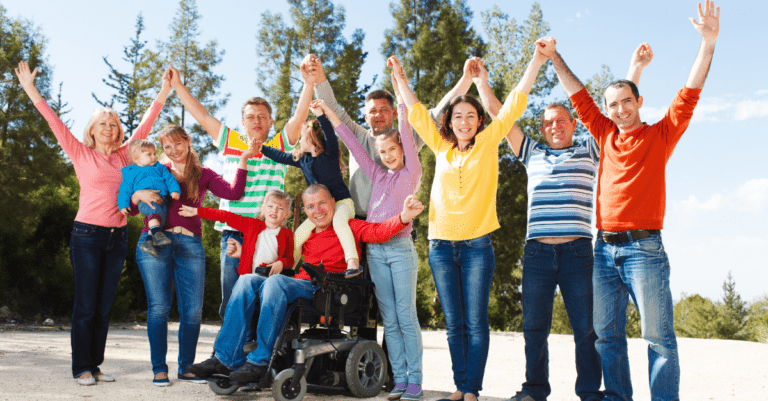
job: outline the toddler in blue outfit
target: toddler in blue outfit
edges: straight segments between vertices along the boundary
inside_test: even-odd
[[[147,189],[158,191],[163,200],[161,204],[139,202],[138,208],[141,213],[148,217],[147,224],[152,240],[143,241],[139,249],[149,254],[156,257],[157,253],[155,246],[166,245],[171,242],[169,238],[163,234],[162,229],[168,213],[169,196],[175,200],[179,200],[181,190],[178,182],[166,166],[158,163],[154,144],[148,140],[133,140],[128,147],[128,156],[134,164],[122,168],[122,181],[119,189],[118,206],[121,212],[127,216],[130,209],[131,197],[135,191]]]

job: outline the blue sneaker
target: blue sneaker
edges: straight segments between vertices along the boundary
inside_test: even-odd
[[[406,391],[407,385],[408,387],[407,383],[397,383],[393,389],[389,394],[387,399],[391,401],[400,399],[402,394]]]
[[[421,400],[424,398],[424,394],[422,390],[421,385],[412,384],[408,384],[406,391],[401,395],[400,400]]]

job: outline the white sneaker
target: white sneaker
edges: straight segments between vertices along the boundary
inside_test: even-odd
[[[88,386],[97,384],[96,383],[96,381],[92,375],[88,376],[90,377],[84,378],[84,374],[79,377],[76,380],[79,385]]]
[[[115,382],[115,378],[113,376],[102,373],[99,373],[95,375],[95,379],[96,381],[105,382]]]

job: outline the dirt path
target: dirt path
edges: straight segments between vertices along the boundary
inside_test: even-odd
[[[228,397],[215,396],[206,385],[175,382],[176,357],[178,352],[176,325],[170,328],[168,359],[173,386],[163,388],[154,387],[151,383],[152,376],[149,361],[149,347],[145,328],[137,325],[119,325],[112,326],[108,339],[106,357],[102,370],[117,377],[116,383],[100,383],[91,387],[78,386],[71,377],[70,331],[57,328],[32,331],[21,331],[7,326],[0,328],[0,400],[90,399],[95,400],[143,400],[158,399],[181,400],[225,399],[230,400],[271,400],[271,393],[238,392]],[[678,339],[682,365],[681,398],[689,400],[768,400],[768,344],[719,340]],[[524,341],[520,333],[492,333],[488,363],[480,399],[487,401],[505,400],[517,391],[524,380]],[[444,331],[424,331],[424,387],[427,391],[426,401],[447,396],[453,389],[451,365]],[[549,401],[578,400],[573,391],[575,378],[573,342],[571,336],[553,335],[550,339],[550,373],[552,389]],[[629,353],[636,400],[650,400],[647,378],[647,358],[645,341],[632,338],[629,342]],[[197,362],[207,359],[219,327],[204,324],[198,345]],[[310,393],[304,400],[357,400],[348,393]],[[382,393],[374,400],[386,400],[386,394]]]

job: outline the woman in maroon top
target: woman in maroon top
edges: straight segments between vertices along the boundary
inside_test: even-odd
[[[241,197],[245,187],[247,159],[257,153],[253,143],[241,156],[238,173],[233,184],[227,182],[212,170],[201,165],[197,154],[190,145],[190,138],[182,127],[170,124],[162,130],[158,138],[163,150],[171,162],[165,165],[174,175],[181,187],[180,200],[171,200],[168,215],[163,229],[171,241],[169,245],[156,246],[158,254],[155,258],[141,250],[140,245],[149,238],[146,226],[137,245],[136,258],[145,286],[149,308],[147,326],[154,377],[153,383],[158,386],[170,385],[166,363],[168,319],[172,301],[172,289],[175,288],[180,322],[178,332],[179,350],[177,379],[196,382],[206,382],[187,372],[187,367],[194,362],[202,315],[205,272],[205,253],[201,241],[202,229],[200,216],[184,217],[178,215],[181,205],[200,207],[207,190],[222,198],[235,200]],[[139,213],[135,205],[140,201],[148,203],[161,201],[154,190],[142,190],[135,193],[132,198],[132,214]]]

